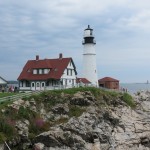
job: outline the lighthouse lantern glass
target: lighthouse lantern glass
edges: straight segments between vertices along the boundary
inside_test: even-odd
[[[92,31],[90,30],[85,30],[84,33],[84,37],[88,37],[92,36]]]

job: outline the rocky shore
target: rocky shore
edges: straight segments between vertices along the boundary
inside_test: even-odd
[[[85,91],[81,92],[79,91],[73,95],[62,93],[58,95],[50,95],[46,94],[37,102],[34,97],[30,100],[19,100],[9,104],[7,108],[1,110],[3,115],[8,109],[19,110],[20,107],[28,108],[34,112],[39,114],[39,120],[36,120],[38,125],[42,127],[41,133],[37,135],[32,137],[30,132],[31,130],[31,119],[21,119],[15,122],[15,129],[17,132],[17,136],[10,140],[6,140],[8,144],[11,149],[26,150],[32,149],[37,150],[149,150],[150,148],[150,92],[140,92],[136,93],[133,97],[136,107],[131,108],[123,100],[123,94],[102,93],[95,95],[90,91]],[[52,107],[48,107],[49,100],[54,100],[53,102],[59,99]],[[5,144],[1,144],[1,148],[3,149],[7,146]]]

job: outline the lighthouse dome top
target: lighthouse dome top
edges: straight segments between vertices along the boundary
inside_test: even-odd
[[[94,30],[90,28],[90,25],[88,25],[88,27],[84,30]]]
[[[90,25],[87,26],[89,27],[84,30],[84,37],[93,37],[93,29],[90,28]]]

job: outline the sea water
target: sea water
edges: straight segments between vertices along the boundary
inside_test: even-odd
[[[131,93],[135,93],[139,91],[148,91],[146,90],[150,91],[150,84],[144,83],[122,83],[120,84],[120,88],[124,89],[122,88],[127,89],[128,92]]]

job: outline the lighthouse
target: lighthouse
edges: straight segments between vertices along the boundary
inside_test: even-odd
[[[88,24],[88,28],[84,30],[84,35],[83,39],[84,38],[82,43],[84,47],[83,54],[83,76],[90,81],[93,86],[98,86],[98,78],[97,74],[96,59],[96,54],[95,47],[96,41],[94,39],[93,32],[93,28],[92,30]]]

